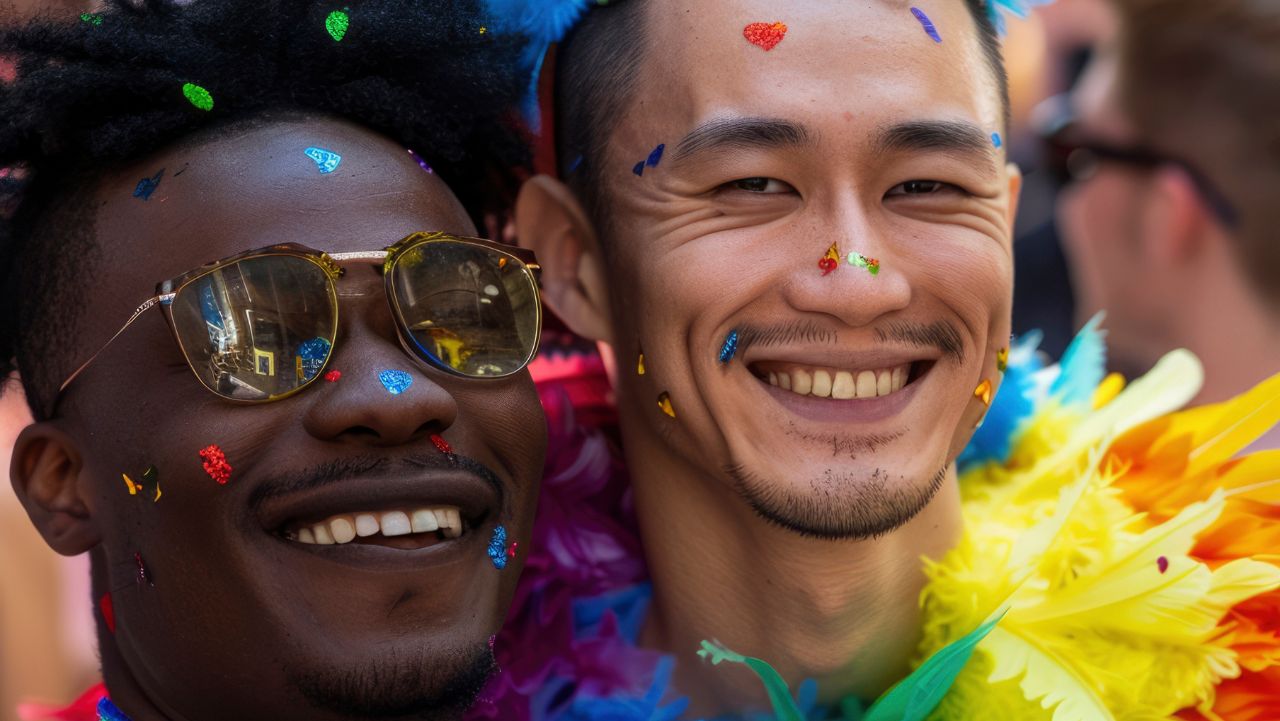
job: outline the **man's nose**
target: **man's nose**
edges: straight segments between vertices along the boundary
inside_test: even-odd
[[[874,218],[850,202],[820,225],[824,230],[808,236],[800,257],[794,258],[795,266],[783,293],[788,303],[797,310],[828,315],[851,327],[867,326],[881,316],[907,308],[912,297],[911,274],[895,264],[894,240],[887,222]]]

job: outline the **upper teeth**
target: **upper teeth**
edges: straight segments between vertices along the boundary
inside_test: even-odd
[[[768,372],[768,382],[772,385],[800,395],[811,395],[824,398],[845,399],[873,398],[888,395],[901,389],[906,383],[910,370],[910,363],[894,367],[875,370],[849,371],[810,367],[791,366],[785,370],[776,370]]]
[[[336,515],[322,521],[302,526],[286,534],[290,539],[309,544],[329,545],[349,543],[358,537],[366,537],[378,534],[387,537],[438,531],[447,538],[458,538],[462,533],[463,528],[459,508],[450,506],[419,508],[411,511],[395,510],[374,513],[366,512]]]

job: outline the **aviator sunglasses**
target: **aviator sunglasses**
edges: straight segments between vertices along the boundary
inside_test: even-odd
[[[445,373],[467,378],[504,378],[524,369],[538,350],[542,318],[538,281],[540,269],[531,251],[480,239],[419,231],[380,251],[328,253],[294,243],[278,244],[216,261],[157,285],[155,295],[140,305],[127,322],[60,386],[59,394],[137,319],[151,308],[159,305],[190,369],[207,389],[225,399],[244,402],[264,402],[282,399],[299,391],[320,377],[331,357],[338,329],[338,280],[346,273],[341,263],[369,261],[380,265],[399,340],[407,352]]]

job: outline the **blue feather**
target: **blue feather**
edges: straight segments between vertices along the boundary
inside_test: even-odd
[[[1023,423],[1033,416],[1038,404],[1037,377],[1043,366],[1037,351],[1043,335],[1036,331],[1027,334],[1012,345],[1005,374],[982,425],[974,434],[957,461],[962,471],[969,466],[989,461],[1006,462]]]
[[[1105,315],[1099,312],[1081,330],[1065,351],[1059,364],[1059,374],[1050,387],[1049,396],[1067,404],[1090,404],[1097,387],[1104,377],[1106,357],[1105,331],[1098,329]]]
[[[1003,14],[1008,13],[1020,18],[1027,18],[1031,7],[1050,4],[1055,0],[986,0],[986,7],[989,18],[1000,34],[1004,35],[1007,29]]]
[[[595,0],[484,0],[487,20],[494,32],[521,35],[528,40],[520,59],[521,68],[530,74],[530,84],[522,106],[522,113],[534,132],[541,130],[537,93],[538,80],[546,53],[551,44],[558,42],[574,27]]]

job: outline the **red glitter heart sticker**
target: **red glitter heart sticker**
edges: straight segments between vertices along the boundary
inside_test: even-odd
[[[746,25],[742,33],[748,41],[766,51],[772,50],[784,37],[788,28],[783,22],[768,23],[762,22],[757,22]]]

